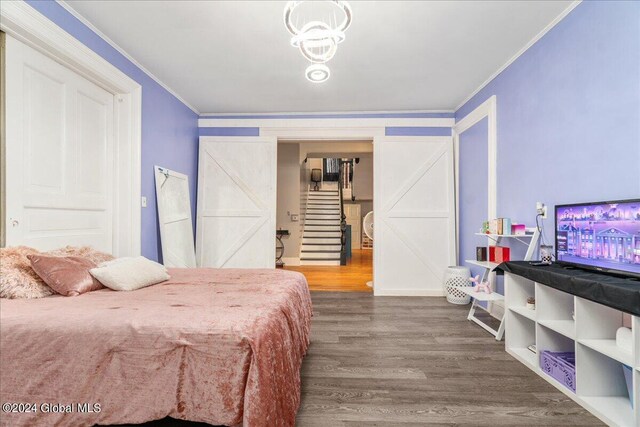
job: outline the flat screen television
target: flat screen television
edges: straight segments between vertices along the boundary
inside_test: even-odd
[[[640,199],[585,203],[565,205],[556,205],[555,210],[555,249],[556,259],[558,263],[614,274],[640,278]]]

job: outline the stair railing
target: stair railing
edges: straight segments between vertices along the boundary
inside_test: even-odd
[[[347,227],[346,216],[344,211],[343,194],[344,176],[345,164],[349,163],[349,161],[343,161],[341,158],[339,164],[338,186],[339,190],[340,210],[340,222],[341,240],[340,261],[340,265],[346,265],[347,261],[346,246],[346,233]]]

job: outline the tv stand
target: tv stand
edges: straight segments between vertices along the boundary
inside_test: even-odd
[[[640,426],[640,316],[638,312],[623,315],[623,310],[576,295],[558,282],[577,281],[579,286],[590,281],[595,282],[600,292],[607,293],[609,286],[619,283],[626,288],[632,288],[640,296],[640,283],[629,284],[627,280],[600,274],[601,282],[597,282],[598,274],[579,271],[568,271],[558,266],[541,268],[540,279],[549,283],[545,284],[516,272],[519,263],[511,262],[500,266],[505,273],[505,302],[506,316],[505,350],[511,355],[607,424],[613,426]],[[576,356],[576,392],[572,391],[540,369],[540,353],[545,350],[560,352],[574,352]],[[617,345],[615,339],[617,329],[624,325],[626,317],[631,317],[632,333],[632,351],[627,351]],[[528,297],[536,297],[536,310],[525,308]],[[632,392],[630,397],[624,373],[630,374]],[[535,343],[536,353],[527,348]],[[613,287],[615,294],[622,288]],[[632,368],[626,370],[623,365]]]

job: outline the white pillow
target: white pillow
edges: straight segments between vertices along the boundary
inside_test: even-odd
[[[102,263],[97,267],[89,270],[90,274],[107,287],[114,290],[125,291],[130,291],[153,285],[166,280],[170,278],[165,267],[144,257],[140,256],[138,257],[125,257]]]

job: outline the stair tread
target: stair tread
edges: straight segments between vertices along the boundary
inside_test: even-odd
[[[340,246],[340,244],[338,243],[311,243],[305,245],[308,246]],[[305,244],[302,245],[304,248]]]

